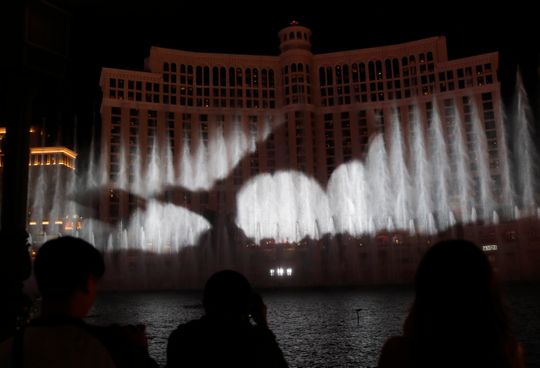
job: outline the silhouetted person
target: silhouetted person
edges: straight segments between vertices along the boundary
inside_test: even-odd
[[[4,230],[0,231],[0,291],[1,295],[0,310],[0,343],[14,334],[19,324],[27,319],[32,302],[30,298],[23,293],[23,281],[30,277],[31,271],[31,262],[27,244],[28,234],[24,231],[13,232]]]
[[[521,348],[512,335],[507,316],[489,261],[481,249],[472,243],[464,240],[450,240],[437,243],[428,250],[418,266],[415,282],[415,299],[404,326],[404,336],[390,338],[385,344],[380,355],[379,368],[398,367],[462,367],[519,368],[524,367]]]
[[[170,335],[167,348],[167,368],[188,367],[249,367],[253,368],[266,367],[287,367],[287,364],[273,334],[268,328],[266,321],[266,308],[260,297],[255,296],[247,279],[239,273],[231,270],[225,270],[216,273],[210,277],[205,286],[203,300],[205,315],[201,318],[178,326]],[[250,315],[257,324],[253,325],[250,321]]]
[[[120,326],[116,325],[104,327],[88,325],[83,320],[90,309],[96,297],[98,282],[105,272],[104,261],[100,252],[90,244],[81,239],[70,237],[61,237],[44,243],[38,252],[34,264],[34,272],[37,284],[42,297],[41,316],[34,320],[11,339],[0,345],[0,368],[37,367],[52,367],[56,368],[71,367],[95,367],[138,368],[157,367],[155,361],[150,358],[147,352],[146,339],[143,328],[139,326]]]
[[[35,278],[42,297],[41,316],[9,340],[0,345],[0,367],[56,367],[115,367],[111,356],[103,344],[91,333],[86,328],[82,319],[86,316],[96,297],[97,283],[104,273],[104,262],[100,253],[91,245],[83,240],[70,237],[63,237],[46,242],[39,250],[34,263]]]

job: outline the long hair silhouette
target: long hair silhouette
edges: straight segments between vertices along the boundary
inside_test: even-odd
[[[415,280],[415,299],[404,326],[404,333],[409,343],[409,356],[411,365],[415,367],[458,367],[518,367],[520,348],[512,334],[507,313],[488,258],[478,246],[466,240],[448,240],[436,244],[428,250],[419,265]]]

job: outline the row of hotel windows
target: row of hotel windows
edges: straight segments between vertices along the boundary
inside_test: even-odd
[[[160,92],[160,83],[129,80],[109,78],[109,97],[136,101],[200,107],[261,108],[276,108],[276,96],[274,70],[251,68],[212,68],[212,78],[210,78],[210,68],[181,64],[177,74],[175,64],[171,64],[170,68],[164,66],[164,83]],[[402,58],[401,65],[397,58],[380,61],[374,61],[332,66],[320,67],[319,72],[321,106],[347,105],[353,103],[383,101],[433,94],[436,81],[435,68],[431,53],[427,53],[427,62],[421,53],[417,69],[415,55]],[[473,66],[438,72],[438,91],[445,92],[493,83],[494,79],[491,63],[486,63],[474,66],[474,75]],[[308,64],[293,64],[284,66],[283,75],[285,104],[306,103],[311,105],[311,74]]]
[[[175,63],[164,63],[163,68],[164,94],[164,103],[177,104],[184,106],[250,108],[276,108],[275,76],[274,70],[267,68],[231,68],[219,67],[196,66],[181,64],[177,67]]]
[[[145,81],[147,82],[113,78],[109,78],[109,93],[108,97],[110,98],[123,100],[124,99],[135,101],[154,103],[160,103],[160,84],[155,82]]]
[[[456,89],[462,89],[477,86],[481,86],[485,84],[493,84],[494,78],[491,64],[489,63],[476,65],[474,69],[475,73],[473,75],[473,67],[458,68],[457,70],[448,70],[439,72],[439,88],[440,92],[452,91]]]
[[[415,56],[403,57],[400,64],[399,59],[386,59],[383,66],[383,61],[371,61],[366,64],[362,62],[350,64],[328,66],[319,67],[319,80],[322,106],[346,105],[356,102],[372,102],[399,99],[422,95],[431,95],[434,91],[436,79],[435,68],[431,54],[428,53],[427,63],[421,53],[419,66],[417,69]],[[493,83],[494,79],[491,63],[475,65],[475,72],[473,76],[473,67],[460,68],[439,73],[439,92],[445,92]]]
[[[418,54],[418,64],[416,55],[405,56],[400,59],[396,58],[390,59],[373,61],[331,66],[323,66],[319,68],[319,81],[321,89],[321,102],[322,106],[344,105],[354,102],[371,102],[406,98],[420,94],[427,95],[432,93],[435,80],[435,66],[432,52]]]

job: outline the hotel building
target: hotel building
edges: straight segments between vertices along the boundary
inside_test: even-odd
[[[294,22],[279,32],[280,52],[278,56],[239,55],[200,53],[152,47],[143,71],[103,68],[100,83],[103,94],[101,109],[102,122],[101,153],[110,182],[114,183],[118,177],[122,160],[129,163],[128,181],[133,180],[135,161],[144,167],[155,143],[169,147],[177,169],[184,143],[194,151],[220,130],[227,135],[239,121],[246,135],[264,141],[223,180],[207,195],[183,198],[186,208],[234,208],[238,186],[259,173],[285,168],[301,171],[325,184],[336,166],[355,158],[363,159],[372,135],[381,131],[389,140],[389,127],[394,113],[398,114],[406,142],[410,137],[409,122],[413,114],[418,113],[424,126],[428,125],[436,108],[443,121],[454,121],[456,112],[463,122],[469,152],[474,156],[472,125],[473,115],[477,113],[485,128],[491,181],[495,195],[501,192],[501,169],[506,165],[506,153],[500,139],[504,138],[501,111],[500,87],[497,79],[498,57],[497,52],[449,60],[445,37],[436,37],[395,45],[314,55],[311,51],[311,30]],[[134,198],[126,193],[112,193],[101,197],[100,216],[105,222],[125,218],[136,205]],[[471,169],[477,192],[479,185],[473,162]],[[274,133],[264,136],[269,125]]]
[[[101,154],[110,189],[100,198],[100,217],[104,222],[114,223],[128,218],[138,206],[139,199],[131,193],[113,188],[122,174],[131,184],[139,171],[144,171],[156,144],[170,150],[176,172],[186,144],[193,153],[219,130],[226,137],[240,126],[246,137],[255,138],[259,143],[221,180],[215,181],[211,190],[204,193],[185,193],[172,201],[201,214],[208,210],[234,216],[237,192],[247,181],[260,173],[270,173],[283,169],[299,171],[325,185],[336,167],[345,162],[366,157],[371,137],[382,132],[387,143],[391,140],[391,125],[397,114],[406,146],[410,145],[412,133],[411,121],[418,118],[428,136],[428,128],[436,112],[441,119],[446,141],[452,141],[452,124],[461,123],[467,153],[471,159],[468,168],[477,198],[481,187],[479,170],[475,157],[479,155],[474,124],[479,125],[486,136],[481,148],[494,201],[499,200],[508,184],[507,160],[499,82],[497,78],[498,56],[496,52],[452,60],[448,59],[446,39],[441,36],[394,45],[314,55],[311,51],[311,30],[294,22],[279,32],[280,52],[278,56],[237,55],[200,53],[152,47],[143,71],[103,68],[100,83],[103,94],[102,106]],[[324,246],[313,252],[300,249],[295,253],[274,253],[286,255],[295,268],[320,267],[310,275],[320,276],[330,269],[329,273],[351,272],[352,276],[343,276],[349,280],[393,281],[410,279],[427,244],[411,245],[411,249],[389,252],[384,248],[404,242],[389,234],[374,241],[383,247],[365,247],[341,252],[339,257],[350,266],[339,266],[340,262],[324,261],[333,257]],[[518,242],[515,228],[503,224],[504,234],[489,226],[481,230],[465,227],[460,235],[488,246],[487,251],[493,251],[490,243],[504,241],[511,245],[504,252],[515,258],[506,264],[490,256],[508,278],[519,277],[519,258],[527,258],[512,245]],[[269,268],[277,273],[272,263],[247,272],[260,282]],[[317,260],[318,266],[306,265],[306,258]],[[449,157],[455,154],[449,144]],[[319,280],[330,283],[330,277]],[[127,163],[127,171],[121,167]]]

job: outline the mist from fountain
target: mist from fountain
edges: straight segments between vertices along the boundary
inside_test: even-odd
[[[537,205],[535,194],[537,188],[537,169],[538,155],[532,138],[534,135],[532,121],[532,115],[526,91],[523,84],[521,74],[518,69],[517,75],[514,102],[514,108],[512,124],[514,129],[514,148],[516,184],[517,202],[527,215],[533,214]]]
[[[456,225],[482,222],[488,224],[537,213],[538,209],[534,196],[536,185],[533,165],[535,156],[527,98],[519,78],[516,93],[516,107],[513,117],[514,158],[519,164],[511,171],[509,156],[503,156],[500,172],[500,191],[493,193],[486,135],[474,98],[469,130],[457,107],[443,122],[435,99],[429,119],[420,119],[420,108],[409,109],[409,118],[404,121],[396,111],[392,112],[390,123],[371,137],[367,153],[363,159],[354,159],[336,167],[325,185],[305,173],[291,169],[256,174],[243,184],[236,195],[233,222],[253,244],[261,244],[266,238],[278,242],[299,242],[305,239],[317,240],[342,234],[358,237],[385,232],[402,232],[414,235],[433,235]],[[168,187],[179,187],[203,193],[214,188],[217,181],[233,175],[241,159],[255,151],[257,141],[264,141],[281,123],[267,120],[256,136],[247,124],[238,120],[229,125],[216,127],[206,140],[184,136],[182,146],[174,151],[167,136],[163,145],[156,135],[148,138],[148,148],[144,153],[138,144],[133,152],[127,147],[120,147],[119,170],[115,177],[108,177],[103,154],[97,164],[91,154],[87,171],[76,180],[74,174],[67,182],[69,192],[83,192],[98,189],[127,191],[135,197],[121,200],[119,206],[134,208],[129,217],[115,224],[108,224],[93,218],[84,219],[79,235],[109,252],[134,250],[162,254],[178,254],[190,246],[218,237],[221,243],[227,243],[224,249],[231,249],[235,239],[224,219],[230,214],[217,214],[218,220],[212,223],[204,217],[163,197],[161,192]],[[80,210],[58,183],[49,183],[42,168],[33,172],[38,184],[29,189],[31,196],[31,214],[39,221],[66,213],[76,213]],[[223,265],[231,263],[232,253],[210,246],[204,256]],[[498,149],[508,154],[503,132]],[[515,194],[510,172],[516,173]],[[472,152],[469,147],[468,135],[472,136]],[[201,264],[190,266],[201,272]],[[200,238],[212,231],[214,235]],[[217,224],[224,227],[211,230]]]

